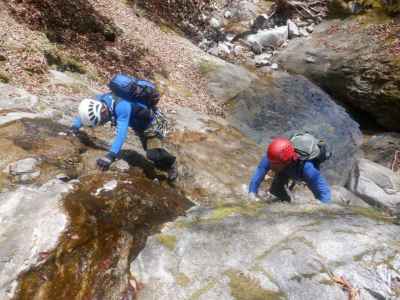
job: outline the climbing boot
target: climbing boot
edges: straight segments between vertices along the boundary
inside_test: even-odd
[[[167,174],[169,182],[170,181],[175,181],[177,179],[178,175],[178,173],[177,162],[175,161],[168,170]]]

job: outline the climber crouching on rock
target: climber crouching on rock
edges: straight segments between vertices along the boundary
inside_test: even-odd
[[[166,134],[166,119],[159,110],[155,106],[159,99],[159,94],[149,89],[146,90],[147,86],[143,87],[144,83],[126,75],[122,74],[118,74],[111,81],[109,85],[112,92],[96,96],[96,100],[92,99],[86,99],[82,100],[79,106],[79,116],[75,118],[72,127],[73,133],[78,133],[80,128],[84,126],[91,127],[95,127],[109,122],[116,127],[116,136],[107,154],[103,157],[97,159],[97,166],[103,171],[107,170],[118,156],[128,134],[128,128],[131,127],[139,138],[146,153],[147,158],[154,163],[155,167],[168,172],[168,178],[171,182],[178,177],[176,158],[162,147],[162,140]],[[123,91],[119,90],[117,84],[121,84],[122,88],[129,88],[129,95]]]
[[[331,191],[328,182],[320,172],[319,167],[321,163],[330,157],[330,153],[326,152],[326,146],[323,142],[319,141],[309,133],[294,135],[290,140],[286,138],[275,138],[267,148],[267,152],[263,157],[254,174],[249,185],[249,197],[252,199],[258,199],[258,193],[259,187],[269,170],[273,170],[275,174],[270,189],[270,193],[282,201],[291,201],[291,195],[289,184],[289,180],[305,182],[308,187],[317,199],[324,203],[329,203],[331,200]]]

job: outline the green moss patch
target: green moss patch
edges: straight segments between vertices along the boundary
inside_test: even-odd
[[[80,74],[86,73],[86,69],[83,64],[80,63],[76,58],[72,57],[66,55],[60,51],[55,50],[53,51],[45,51],[44,55],[49,65],[55,65],[57,69],[58,70],[63,72],[68,71],[78,73],[82,73]]]
[[[283,293],[270,290],[262,288],[258,280],[251,278],[247,276],[241,272],[234,270],[229,270],[225,272],[225,275],[229,277],[230,281],[229,285],[231,290],[231,294],[234,299],[239,300],[268,300],[287,299]]]
[[[207,292],[215,286],[215,282],[210,281],[202,288],[198,290],[194,293],[192,295],[189,299],[190,300],[198,300],[203,294]]]
[[[395,219],[395,218],[392,217],[382,212],[375,208],[371,207],[351,207],[351,211],[356,214],[359,215],[378,221],[381,221],[387,223],[393,223]]]
[[[199,66],[200,73],[203,75],[206,75],[217,70],[219,66],[215,63],[209,60],[202,60]]]
[[[0,82],[3,83],[9,83],[10,81],[10,77],[5,73],[1,71],[0,72]]]
[[[212,221],[217,222],[222,220],[228,217],[236,215],[242,215],[254,217],[260,215],[262,211],[263,210],[260,209],[265,207],[266,206],[261,203],[248,203],[250,204],[245,204],[237,206],[223,206],[215,208],[211,214],[206,220],[202,220],[202,222]]]
[[[172,251],[175,249],[177,240],[175,236],[171,235],[165,235],[161,234],[157,236],[157,238],[160,243],[171,251]]]

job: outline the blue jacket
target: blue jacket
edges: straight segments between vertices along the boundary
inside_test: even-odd
[[[144,121],[142,118],[138,118],[135,114],[135,108],[139,107],[146,108],[148,107],[143,104],[122,100],[116,103],[114,111],[114,115],[116,122],[116,130],[117,132],[109,151],[112,156],[117,156],[121,149],[127,137],[129,127],[138,132],[145,130],[149,126],[152,121],[152,119]],[[108,107],[111,112],[112,104],[112,93],[107,93],[96,96],[97,99],[105,103]],[[79,128],[83,126],[79,117],[79,116],[74,119],[72,127]]]
[[[307,161],[301,164],[297,164],[293,167],[285,169],[284,171],[289,178],[296,180],[301,180],[305,182],[316,198],[325,203],[330,202],[331,198],[331,191],[329,185],[318,169],[316,169],[311,161]],[[253,176],[249,185],[249,193],[257,193],[260,185],[263,180],[270,169],[270,164],[268,159],[266,155],[264,155],[255,172]]]

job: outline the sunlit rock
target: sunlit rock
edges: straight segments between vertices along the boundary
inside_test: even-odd
[[[371,205],[396,213],[400,213],[400,177],[387,168],[366,159],[362,159],[358,161],[351,178],[349,186],[352,191]]]

